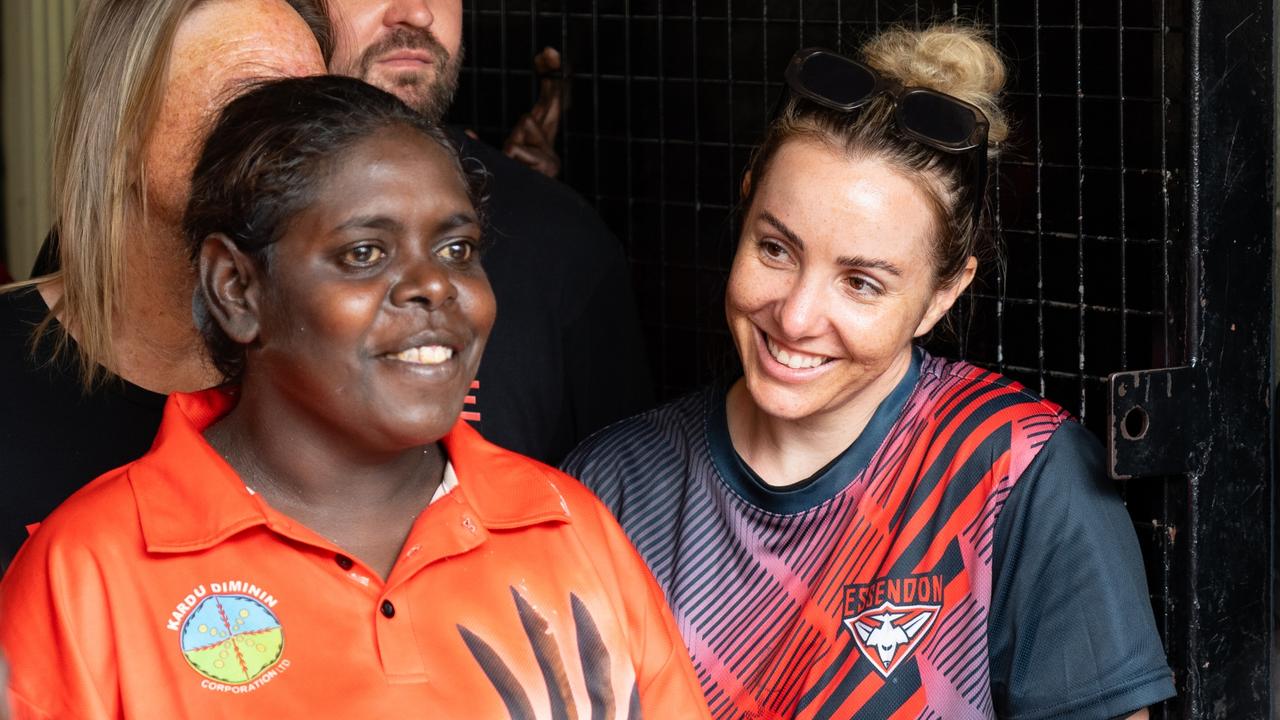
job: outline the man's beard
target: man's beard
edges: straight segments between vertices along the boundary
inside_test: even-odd
[[[459,72],[463,54],[461,46],[456,55],[451,55],[429,30],[401,26],[394,29],[390,35],[366,49],[360,58],[358,77],[394,94],[411,107],[433,122],[439,123],[447,112],[457,88]],[[392,51],[402,49],[417,49],[429,53],[436,72],[434,78],[413,72],[385,75],[376,82],[369,77],[378,59]]]

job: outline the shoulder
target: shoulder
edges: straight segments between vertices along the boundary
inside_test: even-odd
[[[137,465],[137,461],[106,473],[82,487],[56,508],[39,526],[35,536],[46,535],[52,541],[67,544],[98,542],[104,539],[133,536],[141,537],[137,516],[137,502],[130,479],[131,470]]]
[[[119,559],[134,552],[141,553],[144,547],[135,496],[129,478],[130,464],[101,476],[77,491],[61,504],[43,521],[34,526],[32,534],[22,546],[5,576],[6,580],[24,573],[53,573],[52,577],[76,578],[86,571],[96,574],[102,570],[102,557]]]
[[[645,466],[653,460],[676,455],[688,455],[692,448],[705,441],[706,406],[710,399],[710,390],[704,390],[686,396],[661,406],[614,423],[588,437],[567,457],[562,466],[565,471],[581,479],[591,488],[601,475],[612,475]]]
[[[1069,416],[1061,406],[1040,396],[1017,381],[1001,374],[964,361],[935,357],[926,353],[922,361],[918,389],[927,392],[942,409],[962,408],[971,411],[983,407],[983,403],[998,397],[1001,401],[990,409],[1016,407],[1021,414],[1044,415],[1065,418]]]
[[[924,415],[944,430],[943,438],[989,435],[1001,437],[1001,446],[1007,442],[1013,461],[1012,473],[1016,478],[1044,445],[1072,416],[1061,406],[1040,396],[1017,381],[1001,374],[966,362],[933,357],[926,354],[921,364],[920,376],[911,404],[911,411]]]
[[[670,507],[700,464],[711,467],[706,434],[707,403],[711,401],[712,392],[708,390],[693,394],[646,412],[618,422],[592,435],[568,456],[562,465],[563,470],[575,477],[600,498],[615,517],[624,520],[644,508]]]
[[[584,550],[597,565],[626,564],[635,560],[622,530],[601,500],[574,477],[534,459],[488,443],[477,437],[467,443],[473,446],[467,450],[471,483],[460,477],[460,487],[487,526],[499,528],[519,528],[541,523],[551,523],[559,537]],[[483,465],[483,476],[475,471]]]
[[[1007,497],[999,514],[992,544],[991,607],[988,635],[991,660],[993,693],[1000,716],[1027,717],[1122,717],[1173,695],[1174,689],[1154,619],[1134,525],[1113,481],[1106,476],[1100,444],[1089,431],[1074,421],[1066,421],[1051,435]],[[1086,634],[1078,631],[1082,621],[1090,627]]]
[[[522,527],[532,523],[567,521],[575,526],[580,518],[599,514],[602,510],[599,500],[575,478],[538,460],[495,445],[482,437],[464,421],[460,421],[443,441],[459,479],[459,488],[485,523],[493,527]]]

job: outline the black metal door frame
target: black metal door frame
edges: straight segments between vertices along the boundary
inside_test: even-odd
[[[1182,654],[1185,659],[1184,715],[1193,718],[1262,718],[1271,716],[1274,693],[1271,678],[1275,648],[1275,520],[1278,506],[1273,479],[1273,348],[1276,309],[1273,299],[1276,169],[1275,75],[1276,69],[1276,0],[1199,0],[1191,2],[1188,45],[1190,123],[1187,244],[1187,351],[1189,364],[1203,369],[1204,393],[1181,404],[1181,412],[1204,414],[1204,432],[1184,448],[1169,448],[1189,453],[1186,574],[1184,591],[1188,621]]]

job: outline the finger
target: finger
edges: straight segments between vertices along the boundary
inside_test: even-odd
[[[543,134],[548,137],[554,137],[557,133],[563,105],[562,84],[557,84],[554,92],[549,96],[543,96],[547,98],[538,123]]]
[[[545,135],[554,136],[557,130],[563,103],[563,95],[565,82],[563,76],[558,72],[561,67],[561,55],[555,48],[545,47],[534,59],[535,70],[540,79],[539,86],[539,97],[532,111],[533,116],[542,127]]]
[[[555,47],[546,46],[534,57],[534,63],[535,71],[540,75],[544,75],[559,70],[561,66],[561,57],[559,52]]]

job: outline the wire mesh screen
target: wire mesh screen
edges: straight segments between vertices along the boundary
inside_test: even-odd
[[[955,312],[955,334],[935,339],[936,350],[1002,371],[1070,409],[1101,436],[1107,425],[1107,374],[1121,370],[1166,366],[1180,361],[1183,301],[1181,224],[1185,205],[1179,183],[1186,155],[1184,0],[988,0],[979,3],[815,0],[601,0],[468,0],[466,38],[468,57],[453,118],[496,144],[535,100],[537,85],[530,58],[545,45],[562,50],[573,91],[559,140],[564,180],[592,202],[627,249],[660,395],[668,398],[701,385],[733,362],[722,313],[724,280],[734,243],[735,202],[753,144],[758,141],[791,53],[814,44],[853,54],[864,37],[891,23],[915,25],[953,17],[975,19],[990,28],[1009,65],[1009,107],[1015,125],[1008,150],[994,168],[994,226],[1004,248],[1001,261],[987,263]],[[1181,571],[1172,547],[1182,507],[1166,483],[1153,482],[1125,491],[1146,555],[1154,604],[1174,666],[1181,667],[1179,605],[1170,583]]]

